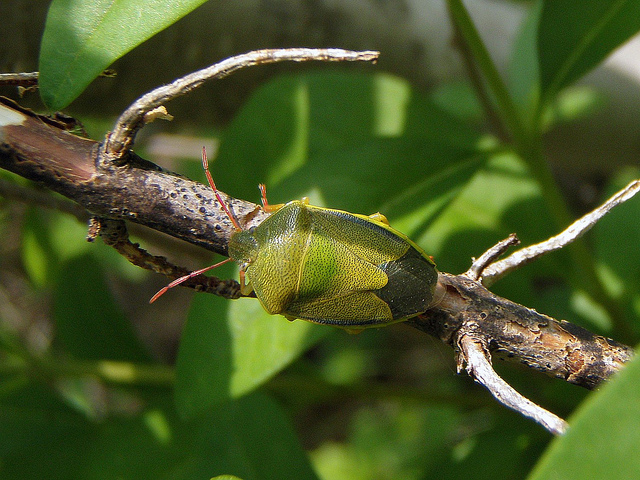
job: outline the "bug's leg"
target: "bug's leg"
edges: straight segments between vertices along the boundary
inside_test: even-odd
[[[199,270],[194,271],[187,275],[181,277],[173,281],[156,293],[149,301],[150,304],[156,301],[156,300],[170,289],[181,284],[189,279],[205,273],[205,272],[222,265],[232,260],[231,258],[227,258],[227,259]]]
[[[377,212],[369,216],[369,218],[380,222],[388,226],[389,226],[389,222],[387,218],[382,214],[379,212]]]
[[[342,327],[347,333],[352,334],[352,335],[362,333],[360,332],[364,331],[364,328]]]
[[[262,208],[264,212],[272,213],[278,210],[284,206],[284,204],[278,204],[272,205],[268,203],[266,192],[266,184],[259,184],[259,188],[261,193]]]
[[[253,291],[253,288],[250,282],[247,283],[246,280],[245,269],[241,268],[239,273],[240,287],[240,291],[242,295],[246,296],[250,295]]]

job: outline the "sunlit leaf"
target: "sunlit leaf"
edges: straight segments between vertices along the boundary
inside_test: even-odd
[[[281,317],[267,314],[256,299],[243,299],[232,301],[207,295],[198,295],[193,300],[181,342],[177,368],[176,402],[182,414],[188,417],[198,414],[205,409],[229,399],[241,396],[256,388],[273,376],[324,336],[332,332],[330,328],[310,324],[302,321],[290,322]],[[225,271],[219,271],[215,274],[225,275]]]
[[[636,358],[621,372],[600,390],[592,394],[569,420],[570,430],[562,437],[556,439],[542,458],[530,476],[529,480],[549,480],[573,478],[587,478],[595,480],[602,480],[640,477],[640,458],[637,454],[640,444],[640,359]]]
[[[542,98],[544,103],[552,98],[561,89],[578,79],[605,59],[608,55],[640,30],[640,2],[633,0],[550,0],[543,3],[538,32],[538,50]]]
[[[146,40],[184,16],[203,3],[206,0],[182,0],[174,2],[163,0],[54,0],[50,7],[41,44],[39,64],[39,85],[42,98],[46,105],[53,110],[62,109],[74,100],[86,87],[93,80],[113,62]]]

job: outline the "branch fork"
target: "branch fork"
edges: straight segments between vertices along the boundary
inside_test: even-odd
[[[100,160],[105,168],[110,164],[121,164],[126,153],[132,148],[138,131],[150,120],[150,113],[169,101],[183,95],[200,86],[208,80],[223,78],[240,69],[256,65],[275,63],[286,61],[302,62],[307,61],[355,61],[376,62],[379,55],[377,51],[364,51],[358,52],[340,49],[288,48],[290,49],[269,49],[254,51],[232,57],[208,67],[180,78],[167,85],[159,87],[142,96],[128,107],[117,120],[113,129],[107,136],[101,150]]]
[[[521,337],[518,341],[522,344],[529,340],[534,349],[528,353],[524,348],[514,359],[534,367],[530,358],[536,355],[535,348],[540,348],[540,358],[544,355],[544,335],[551,337],[560,345],[557,354],[566,369],[558,369],[556,375],[588,388],[593,388],[624,365],[634,353],[631,349],[612,340],[597,336],[567,322],[560,322],[523,307],[517,318],[507,319],[491,314],[471,302],[468,306],[457,305],[458,312],[467,309],[465,319],[450,337],[450,342],[457,352],[457,368],[459,373],[464,369],[477,382],[486,387],[500,403],[535,421],[555,435],[563,434],[569,426],[565,421],[519,394],[494,371],[487,343],[490,338],[494,341],[509,330],[509,323],[516,325]],[[491,284],[508,273],[544,255],[562,248],[582,236],[613,208],[628,200],[640,191],[640,180],[634,180],[607,200],[604,204],[576,221],[559,234],[543,242],[523,248],[502,260],[497,260],[508,248],[520,243],[515,233],[493,246],[478,258],[466,272],[459,276],[475,283],[478,290],[484,285]],[[456,288],[448,288],[447,292],[460,304],[462,288],[458,283]],[[583,372],[584,364],[594,368],[593,372]],[[487,332],[492,330],[494,334],[488,337]],[[482,324],[494,321],[492,326]],[[555,371],[550,368],[545,371],[549,373]],[[599,379],[594,383],[590,383],[593,378]],[[529,315],[531,321],[525,321]],[[596,345],[605,346],[598,349]]]
[[[457,369],[459,374],[464,368],[470,377],[488,389],[498,402],[535,421],[555,435],[560,435],[566,432],[568,428],[567,422],[529,400],[520,394],[499,376],[492,367],[490,354],[484,341],[471,334],[463,334],[458,340]]]

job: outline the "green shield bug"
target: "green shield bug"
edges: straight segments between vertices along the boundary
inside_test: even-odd
[[[243,295],[253,292],[269,314],[280,314],[291,320],[298,318],[316,323],[336,326],[355,332],[370,327],[379,327],[402,321],[423,313],[436,303],[442,295],[438,286],[438,273],[433,261],[423,250],[404,235],[390,227],[384,216],[377,214],[367,216],[310,205],[306,199],[275,206],[267,205],[265,187],[261,185],[264,210],[274,212],[258,226],[243,230],[220,196],[208,169],[206,154],[203,148],[203,165],[209,183],[222,207],[237,229],[228,242],[229,259],[176,280],[157,293],[150,301],[155,300],[170,288],[230,260],[236,261],[240,266],[240,281]]]

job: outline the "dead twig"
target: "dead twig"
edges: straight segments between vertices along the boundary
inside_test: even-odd
[[[515,252],[508,257],[487,266],[478,276],[485,286],[490,286],[508,273],[529,263],[548,253],[561,249],[586,233],[603,217],[612,209],[630,199],[640,191],[640,180],[634,180],[607,200],[604,204],[585,215],[573,223],[561,233],[542,242],[524,248]]]
[[[499,242],[473,261],[472,265],[463,275],[473,280],[477,280],[481,277],[484,270],[507,250],[509,247],[520,244],[520,241],[515,234],[511,234],[509,237]]]
[[[267,64],[286,61],[358,61],[375,62],[380,52],[370,51],[357,52],[339,49],[290,48],[292,49],[269,49],[254,51],[229,58],[211,66],[180,78],[169,84],[155,89],[139,98],[123,112],[116,122],[113,131],[108,134],[100,155],[100,161],[104,167],[119,163],[126,152],[132,147],[137,133],[151,119],[147,116],[164,103],[185,94],[201,85],[208,80],[222,78],[240,69],[256,65]]]
[[[112,247],[131,263],[139,267],[173,278],[177,278],[190,274],[189,270],[170,263],[165,257],[152,255],[135,243],[130,242],[125,222],[120,220],[111,220],[95,217],[91,221],[88,238],[92,242],[98,235],[102,237],[105,244]],[[240,297],[240,286],[237,281],[230,279],[221,280],[215,277],[201,276],[187,280],[183,284],[200,292],[212,293],[228,299],[236,299]]]

